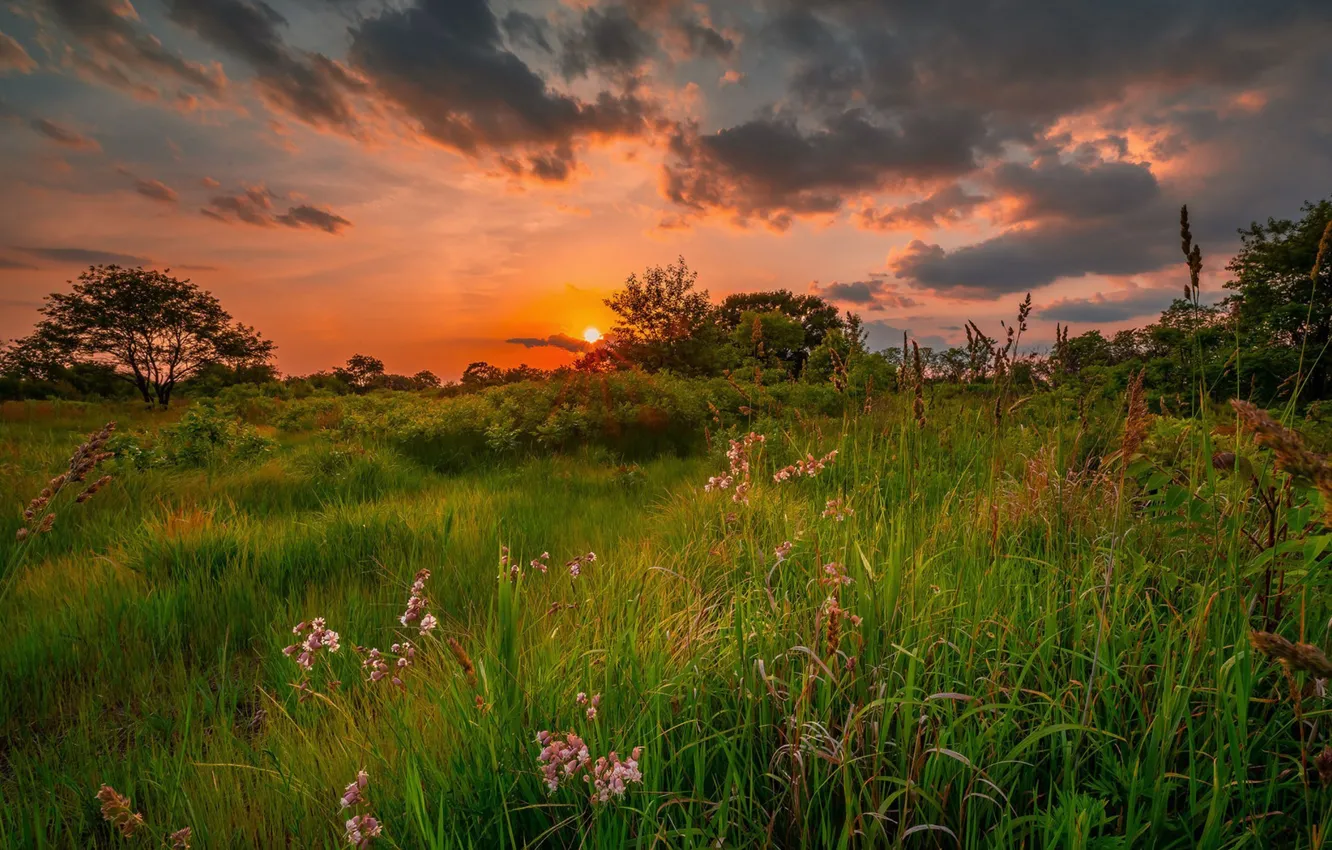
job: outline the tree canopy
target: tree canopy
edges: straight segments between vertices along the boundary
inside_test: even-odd
[[[72,286],[72,292],[47,295],[40,312],[44,317],[30,336],[14,342],[5,353],[7,371],[18,369],[37,372],[68,368],[76,364],[101,364],[135,386],[145,403],[167,405],[176,386],[214,363],[236,368],[267,364],[275,347],[252,328],[235,321],[212,294],[164,272],[111,265],[91,266]]]

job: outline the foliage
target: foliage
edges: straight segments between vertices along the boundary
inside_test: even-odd
[[[234,321],[214,296],[189,282],[158,271],[105,265],[90,267],[73,285],[71,293],[51,293],[40,311],[44,318],[31,336],[16,342],[6,354],[5,371],[16,371],[38,377],[51,377],[53,370],[82,362],[99,363],[113,368],[116,374],[134,385],[146,403],[166,406],[176,385],[215,363],[234,368],[263,365],[271,358],[274,346],[252,329]]]

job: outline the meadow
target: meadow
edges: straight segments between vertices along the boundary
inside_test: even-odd
[[[1052,392],[1012,406],[981,385],[849,398],[828,388],[628,375],[513,385],[455,399],[410,392],[279,399],[254,391],[151,413],[135,405],[22,401],[0,409],[0,527],[7,564],[0,589],[0,843],[13,847],[161,847],[188,826],[191,847],[1063,847],[1323,847],[1332,818],[1332,760],[1317,649],[1282,664],[1251,649],[1252,629],[1328,646],[1327,535],[1317,487],[1279,470],[1227,405],[1177,417],[1167,400]],[[57,492],[51,528],[19,537],[24,507],[107,420],[117,422],[97,471],[113,477],[84,503]],[[1321,425],[1291,419],[1317,448]]]

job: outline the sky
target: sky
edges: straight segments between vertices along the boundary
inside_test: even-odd
[[[614,319],[602,302],[630,274],[683,256],[716,301],[733,292],[779,288],[816,293],[865,318],[873,346],[898,343],[904,329],[933,346],[959,343],[967,319],[996,334],[1028,291],[1035,305],[1029,340],[1053,340],[1055,322],[1111,330],[1150,323],[1187,281],[1178,232],[1179,205],[1187,203],[1204,258],[1204,295],[1219,300],[1239,228],[1257,219],[1298,217],[1301,203],[1332,196],[1332,4],[1323,0],[1066,0],[1057,4],[1003,0],[759,0],[755,2],[663,0],[21,0],[0,9],[0,340],[27,333],[42,299],[95,262],[167,268],[213,292],[234,316],[276,342],[279,369],[294,375],[333,367],[357,352],[381,357],[391,371],[456,377],[471,360],[550,367],[571,362],[587,327],[609,330]]]

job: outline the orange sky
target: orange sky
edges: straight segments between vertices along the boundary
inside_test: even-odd
[[[216,293],[234,315],[276,341],[280,368],[293,374],[333,367],[355,352],[379,355],[391,370],[457,376],[470,360],[552,367],[573,358],[561,348],[507,342],[612,327],[602,299],[631,273],[684,256],[714,297],[763,287],[819,292],[869,319],[874,343],[896,342],[905,327],[932,345],[957,342],[966,318],[997,328],[1029,289],[1038,307],[1030,339],[1052,339],[1055,320],[1111,329],[1151,321],[1185,279],[1176,236],[1179,203],[1189,202],[1208,265],[1204,281],[1217,299],[1235,228],[1254,218],[1291,215],[1332,187],[1325,45],[1330,15],[1318,4],[1276,2],[1262,20],[1221,12],[1203,29],[1172,6],[1152,9],[1170,36],[1150,36],[1112,9],[1096,33],[1065,34],[1051,21],[978,0],[965,3],[981,32],[953,27],[945,12],[831,3],[816,14],[792,5],[669,2],[503,4],[481,0],[420,0],[395,9],[234,0],[46,0],[0,12],[0,338],[25,334],[41,298],[94,261],[170,267]]]

